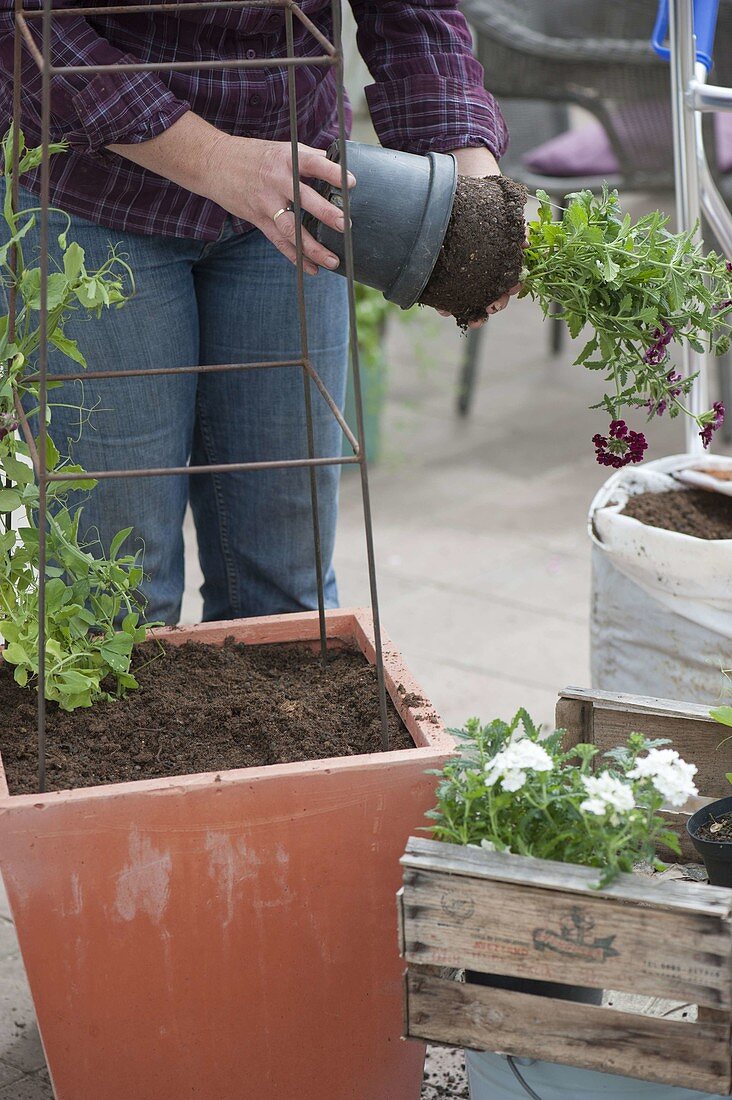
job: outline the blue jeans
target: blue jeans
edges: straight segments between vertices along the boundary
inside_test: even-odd
[[[134,526],[131,543],[144,552],[146,619],[175,623],[179,617],[184,585],[183,518],[189,502],[195,522],[201,571],[205,621],[314,609],[317,601],[309,470],[294,469],[101,480],[84,505],[80,531],[98,532],[105,549],[118,529]],[[77,341],[91,371],[296,359],[301,355],[295,268],[257,231],[237,236],[228,222],[216,243],[119,233],[74,217],[69,237],[84,248],[88,270],[103,264],[112,241],[134,271],[137,293],[122,309],[105,310],[100,320],[76,313],[66,322],[65,333]],[[290,367],[243,371],[71,382],[51,391],[53,439],[61,453],[70,455],[88,470],[218,464],[308,457],[302,368]],[[347,304],[345,279],[324,270],[305,279],[309,348],[313,364],[341,409],[344,401],[347,358]],[[337,606],[337,589],[332,564],[340,467],[317,468],[326,606]],[[317,389],[311,384],[316,457],[340,455],[341,430]],[[52,373],[77,372],[79,367],[55,351],[48,358]],[[23,241],[27,264],[39,243],[36,229]],[[54,244],[64,222],[52,214],[50,239]],[[25,192],[22,205],[37,205],[37,198]],[[80,431],[79,407],[86,409]]]

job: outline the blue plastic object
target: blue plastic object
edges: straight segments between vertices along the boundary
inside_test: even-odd
[[[466,1059],[471,1100],[525,1100],[532,1094],[542,1100],[725,1100],[721,1095],[714,1096],[705,1092],[680,1088],[541,1061],[521,1058],[515,1059],[516,1067],[531,1091],[527,1091],[514,1075],[505,1057],[495,1053],[466,1051]]]
[[[712,66],[713,49],[718,12],[719,0],[694,0],[694,30],[697,46],[696,58],[709,71]],[[660,0],[657,17],[653,32],[652,41],[653,48],[658,55],[666,60],[670,59],[670,49],[665,43],[668,36],[669,16],[668,0]]]

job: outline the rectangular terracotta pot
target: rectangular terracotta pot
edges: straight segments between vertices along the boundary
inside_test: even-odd
[[[454,744],[428,704],[404,707],[403,696],[422,697],[392,645],[384,639],[387,687],[417,746],[410,750],[140,781],[40,795],[9,796],[3,774],[0,802],[0,859],[57,1100],[387,1100],[419,1100],[424,1049],[401,1041],[401,965],[394,928],[394,895],[400,880],[399,860],[409,835],[420,827],[433,800],[435,780],[425,770],[442,766]],[[205,625],[166,633],[167,641],[219,644],[232,635],[245,644],[316,640],[318,615],[307,613]],[[355,643],[373,663],[373,628],[367,611],[328,612],[329,644]]]

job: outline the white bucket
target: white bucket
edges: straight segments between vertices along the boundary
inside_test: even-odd
[[[694,1090],[682,1089],[640,1080],[523,1058],[515,1058],[514,1062],[520,1074],[539,1100],[593,1100],[598,1097],[607,1100],[730,1100],[720,1096]],[[513,1073],[506,1057],[496,1053],[465,1051],[471,1100],[526,1100],[532,1093],[526,1090]]]
[[[732,539],[706,540],[649,526],[621,512],[629,497],[642,492],[685,491],[686,487],[674,475],[687,467],[705,465],[732,471],[732,458],[681,455],[618,471],[605,483],[591,504],[588,529],[593,545],[593,581],[591,635],[592,684],[595,689],[674,699],[712,705],[718,702],[727,684],[722,670],[732,667]]]

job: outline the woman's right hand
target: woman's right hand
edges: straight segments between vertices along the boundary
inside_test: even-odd
[[[294,199],[291,143],[223,135],[212,155],[211,191],[207,195],[230,213],[254,225],[292,262],[296,262],[295,214],[287,209]],[[325,152],[300,144],[298,162],[300,178],[300,201],[303,209],[334,230],[342,232],[344,228],[343,211],[325,199],[302,179],[321,179],[339,188],[341,183],[341,166],[327,159]],[[302,238],[305,271],[314,275],[319,265],[333,270],[339,266],[339,258],[319,243],[303,227]],[[274,214],[283,209],[287,211],[274,220]],[[350,185],[355,185],[355,178],[349,173]]]
[[[292,262],[296,262],[295,215],[286,208],[294,200],[291,143],[232,136],[219,130],[189,110],[169,128],[150,140],[134,144],[109,146],[111,150],[195,193],[214,201],[229,213],[254,225]],[[303,209],[336,231],[344,231],[343,212],[320,195],[302,179],[321,179],[340,188],[341,166],[327,159],[325,152],[300,144],[299,148],[300,200]],[[319,266],[336,269],[339,259],[302,228],[304,271],[315,275]],[[350,187],[356,183],[354,177],[349,173]],[[275,219],[274,215],[280,210],[286,210]]]

